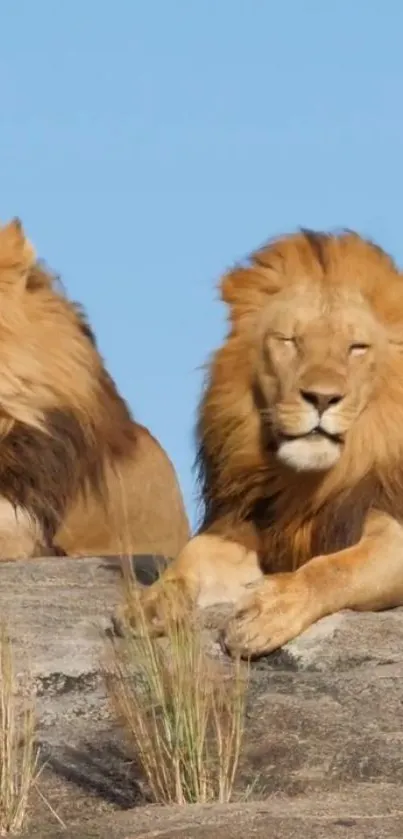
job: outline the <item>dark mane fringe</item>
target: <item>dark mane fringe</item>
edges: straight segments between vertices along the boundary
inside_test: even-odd
[[[223,475],[223,464],[225,460],[225,447],[226,437],[216,435],[216,428],[212,429],[206,428],[204,413],[214,386],[207,366],[198,411],[198,418],[195,430],[195,443],[196,453],[193,469],[196,478],[198,519],[197,530],[201,534],[212,527],[217,520],[230,520],[238,522],[254,520],[259,528],[260,515],[259,511],[265,509],[266,525],[268,516],[271,521],[274,514],[274,499],[277,493],[277,488],[270,488],[270,474],[272,470],[268,469],[262,457],[262,465],[260,471],[252,473],[248,467],[236,476],[232,474],[228,484],[224,484]],[[271,435],[266,423],[261,424],[261,443],[265,451],[269,451],[271,444]],[[259,410],[263,407],[258,389],[254,387],[254,401]],[[225,430],[230,433],[234,430],[238,419],[233,417],[230,429]],[[210,444],[213,437],[213,446]]]
[[[96,349],[98,348],[96,337],[94,332],[89,322],[87,315],[83,306],[76,302],[72,304],[76,312],[79,325],[80,329],[82,333],[89,341],[92,346]]]
[[[50,411],[46,414],[44,431],[16,422],[11,431],[1,442],[0,477],[1,494],[15,507],[22,507],[41,524],[46,546],[52,546],[55,534],[71,501],[81,492],[84,498],[87,493],[95,493],[106,506],[104,470],[106,461],[111,465],[119,462],[136,443],[136,427],[124,402],[117,394],[113,381],[105,371],[100,394],[104,400],[104,404],[100,401],[99,410],[101,415],[98,427],[88,427],[71,411],[67,409]]]
[[[1,440],[0,477],[1,494],[16,508],[21,506],[40,523],[47,547],[52,546],[53,539],[71,501],[80,493],[94,492],[106,504],[104,470],[106,461],[111,466],[132,451],[137,439],[137,426],[124,399],[120,395],[98,352],[96,338],[83,307],[79,304],[67,300],[71,312],[76,319],[77,328],[97,352],[101,365],[92,416],[85,419],[67,407],[49,411],[44,414],[43,430],[14,421],[10,430]],[[47,271],[42,262],[32,266],[27,282],[27,291],[33,294],[43,289],[49,289],[62,297],[66,297],[59,278]]]
[[[88,434],[74,414],[67,410],[58,410],[47,413],[45,425],[46,432],[16,422],[12,430],[1,442],[0,477],[1,494],[15,507],[22,507],[40,523],[47,546],[51,546],[62,516],[68,504],[78,490],[86,491],[87,485],[91,485],[97,492],[102,493],[102,463]]]
[[[265,482],[260,475],[256,481],[253,475],[244,475],[244,482],[238,483],[238,491],[229,488],[226,498],[214,494],[219,467],[205,454],[204,442],[200,440],[196,462],[200,492],[199,504],[201,513],[197,533],[214,533],[241,543],[258,553],[263,571],[267,573],[290,570],[299,566],[315,556],[328,554],[351,547],[360,540],[369,512],[386,513],[403,523],[403,467],[394,471],[386,480],[374,471],[366,475],[354,486],[346,488],[329,498],[317,508],[301,501],[299,515],[295,516],[295,510],[291,511],[289,519],[284,514],[284,498],[289,495],[287,487],[282,494],[268,472]]]
[[[257,476],[246,472],[230,483],[227,487],[223,486],[221,468],[222,459],[218,451],[213,457],[210,453],[199,421],[196,433],[196,456],[194,466],[194,471],[196,476],[198,517],[197,532],[201,533],[211,529],[218,520],[231,521],[234,525],[247,521],[253,521],[259,530],[264,526],[273,521],[275,501],[277,496],[277,489],[270,490],[269,480],[264,467]]]

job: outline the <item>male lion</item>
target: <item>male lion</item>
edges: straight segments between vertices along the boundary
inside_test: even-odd
[[[69,301],[56,289],[54,279],[37,261],[17,219],[0,230],[0,559],[13,559],[58,553],[70,555],[136,553],[156,553],[173,556],[183,547],[189,537],[188,524],[174,469],[166,454],[145,428],[135,423],[104,366],[91,330],[79,306]]]
[[[335,235],[303,231],[275,242],[253,254],[248,265],[229,272],[221,283],[222,298],[229,307],[230,333],[212,360],[198,420],[198,456],[204,511],[202,527],[160,579],[143,594],[143,604],[156,632],[163,630],[166,609],[180,610],[183,599],[203,605],[232,600],[236,610],[223,632],[223,642],[230,653],[252,658],[280,647],[321,617],[342,609],[377,610],[403,604],[403,280],[390,257],[378,247],[350,231]]]

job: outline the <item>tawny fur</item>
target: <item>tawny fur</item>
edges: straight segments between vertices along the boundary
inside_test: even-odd
[[[70,555],[152,552],[174,557],[189,537],[188,522],[174,469],[168,457],[148,430],[135,422],[105,368],[92,331],[80,307],[67,299],[57,285],[56,279],[38,262],[19,222],[15,220],[0,231],[0,558],[13,558],[58,552]]]
[[[403,603],[403,278],[389,256],[377,246],[348,231],[336,235],[303,231],[273,242],[252,255],[248,263],[229,272],[221,282],[221,295],[229,310],[230,333],[210,362],[197,427],[199,476],[203,514],[199,531],[160,580],[144,594],[143,605],[157,631],[163,631],[167,608],[177,612],[179,601],[204,604],[228,599],[238,607],[223,636],[226,648],[246,656],[272,651],[324,615],[342,608],[379,609]]]
[[[228,536],[247,522],[266,571],[291,570],[318,553],[340,549],[358,541],[368,510],[377,508],[403,519],[403,280],[389,256],[374,245],[349,232],[339,236],[304,234],[285,238],[252,256],[250,265],[227,274],[222,283],[223,300],[230,306],[231,329],[226,341],[211,362],[198,420],[198,465],[204,511],[201,532],[209,531]],[[367,374],[377,378],[370,402],[348,430],[342,455],[336,466],[326,473],[296,472],[283,466],[276,457],[273,431],[259,387],[256,353],[257,318],[270,301],[285,288],[290,288],[291,298],[301,285],[306,296],[306,285],[319,287],[325,294],[335,292],[346,296],[345,310],[350,308],[355,321],[360,318],[360,295],[376,313],[376,328],[394,343],[389,354],[382,348],[382,369]],[[325,381],[328,374],[326,362],[331,335],[325,331],[317,336],[314,350],[318,363],[315,368]]]

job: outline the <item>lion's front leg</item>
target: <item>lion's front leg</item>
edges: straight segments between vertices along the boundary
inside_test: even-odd
[[[294,638],[320,618],[346,608],[371,611],[403,605],[403,527],[385,514],[372,514],[368,521],[361,540],[355,547],[325,556],[315,557],[295,572],[273,575],[258,583],[239,605],[234,617],[229,621],[223,633],[223,644],[231,654],[248,658],[268,654]]]
[[[148,588],[137,589],[127,603],[119,607],[114,616],[115,629],[119,632],[129,624],[135,633],[146,626],[148,631],[156,635],[164,634],[169,623],[183,618],[196,607],[204,607],[225,603],[237,603],[241,598],[247,586],[262,578],[257,554],[241,545],[215,535],[203,534],[191,539],[175,560],[171,563],[158,580]]]

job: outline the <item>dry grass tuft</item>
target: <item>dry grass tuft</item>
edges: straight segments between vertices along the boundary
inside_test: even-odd
[[[37,774],[38,754],[35,747],[35,715],[33,703],[29,702],[20,719],[17,718],[16,695],[17,690],[13,664],[12,646],[4,623],[0,628],[0,835],[4,836],[17,833],[22,829],[26,818],[29,795]]]
[[[179,804],[216,802],[228,802],[233,794],[243,735],[247,684],[246,666],[237,661],[229,677],[209,659],[203,650],[201,633],[195,627],[189,614],[178,622],[168,622],[166,639],[162,642],[153,640],[143,613],[137,587],[132,584],[126,594],[136,614],[139,637],[133,638],[128,627],[121,641],[112,641],[109,648],[105,673],[107,688],[118,717],[123,724],[135,749],[155,801],[164,804]]]

